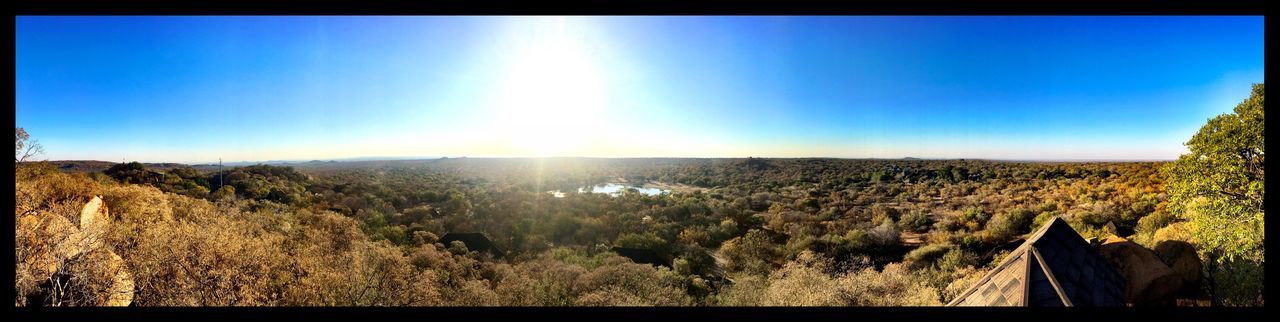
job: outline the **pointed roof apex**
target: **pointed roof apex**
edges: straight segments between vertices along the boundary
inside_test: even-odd
[[[1032,243],[1042,238],[1051,230],[1064,230],[1063,233],[1068,233],[1077,237],[1082,240],[1084,240],[1083,236],[1079,235],[1061,216],[1055,216],[1035,231],[1031,236],[1027,238],[1027,242]]]
[[[1035,232],[988,274],[951,302],[947,306],[1124,306],[1124,280],[1115,269],[1109,264],[1062,218],[1054,217]]]

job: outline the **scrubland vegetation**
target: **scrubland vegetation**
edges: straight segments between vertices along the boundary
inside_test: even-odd
[[[238,305],[516,306],[901,305],[943,305],[981,277],[1028,233],[1055,216],[1063,217],[1086,238],[1118,235],[1150,247],[1163,240],[1185,240],[1195,245],[1208,265],[1202,294],[1223,305],[1262,305],[1263,175],[1262,86],[1235,113],[1216,118],[1189,142],[1192,153],[1175,162],[1106,162],[1070,163],[967,160],[733,159],[453,159],[246,166],[218,172],[191,168],[151,169],[136,163],[118,164],[103,172],[65,173],[48,163],[22,162],[16,166],[16,305],[103,305],[116,270],[126,270],[133,281],[132,306]],[[83,204],[101,195],[112,217],[101,243],[73,256],[65,255]],[[617,196],[570,192],[560,199],[546,192],[621,180],[691,186],[651,197],[634,191]],[[439,239],[449,232],[480,232],[488,236],[503,254],[469,250],[461,243],[442,244]],[[614,246],[649,249],[671,260],[669,266],[636,263],[609,250]],[[123,266],[106,259],[108,251],[121,257]]]

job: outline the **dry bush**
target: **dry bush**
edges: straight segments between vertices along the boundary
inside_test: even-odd
[[[105,248],[97,248],[67,260],[64,267],[57,272],[51,282],[64,284],[60,288],[60,298],[56,301],[61,301],[63,305],[80,306],[94,306],[115,305],[122,299],[132,299],[134,291],[129,272],[121,259]]]
[[[803,252],[796,260],[788,263],[781,269],[772,273],[767,280],[743,279],[728,288],[717,298],[718,304],[725,305],[800,306],[897,306],[940,305],[938,291],[913,277],[903,264],[896,263],[888,265],[881,272],[869,267],[859,272],[831,275],[831,260],[811,252]]]
[[[449,299],[448,304],[458,306],[495,306],[500,305],[500,299],[498,294],[489,288],[489,283],[484,280],[468,280],[459,287],[454,289],[447,289],[446,298]]]
[[[834,306],[843,304],[839,291],[836,287],[835,279],[826,272],[831,264],[829,260],[821,257],[808,250],[799,255],[796,261],[789,262],[782,268],[772,273],[769,278],[769,285],[765,290],[760,304],[767,306]]]
[[[626,307],[649,306],[655,306],[653,302],[637,295],[632,291],[616,286],[608,286],[608,287],[590,292],[583,295],[576,300],[574,304],[578,306],[622,306]]]
[[[77,222],[80,208],[100,191],[99,184],[84,174],[66,174],[55,171],[43,170],[36,166],[26,166],[17,171],[15,183],[15,205],[16,215],[22,215],[38,210],[44,210],[55,214],[64,216],[68,221]]]
[[[957,277],[946,286],[942,293],[942,302],[945,303],[950,301],[961,295],[961,293],[965,291],[976,283],[991,270],[988,268],[979,269],[972,267],[966,267],[958,269],[953,275]]]
[[[596,292],[627,292],[632,300],[625,301],[630,304],[638,301],[646,305],[665,306],[679,306],[692,304],[692,299],[682,290],[680,278],[667,268],[657,268],[650,265],[633,263],[626,259],[619,257],[612,257],[606,264],[580,276],[574,288],[577,294],[588,294]],[[601,304],[597,301],[592,303]]]
[[[273,279],[273,266],[280,267],[285,254],[279,250],[279,236],[255,234],[247,230],[244,224],[216,216],[211,216],[198,223],[185,220],[169,221],[144,228],[127,260],[131,265],[135,274],[139,291],[137,301],[139,305],[158,306],[201,306],[262,305],[272,304],[268,287]]]
[[[139,185],[121,185],[107,188],[103,195],[103,199],[110,207],[112,215],[125,223],[143,225],[149,225],[162,221],[172,220],[174,207],[169,204],[169,198],[162,192],[154,187]]]
[[[119,260],[111,253],[111,249],[103,240],[103,231],[95,226],[83,230],[79,227],[81,207],[99,190],[98,184],[83,174],[65,174],[50,170],[44,165],[29,165],[18,168],[15,183],[15,305],[78,306],[106,305],[115,293],[129,293],[126,283],[115,284],[118,278],[128,279]]]
[[[579,265],[565,263],[545,255],[535,259],[512,266],[500,273],[501,278],[497,283],[495,290],[505,305],[526,306],[561,306],[574,305],[576,294],[574,288],[575,281],[589,270]]]
[[[1187,241],[1195,244],[1197,241],[1193,234],[1194,230],[1194,224],[1190,222],[1177,222],[1156,230],[1153,234],[1150,243],[1157,244],[1162,241],[1171,240]]]
[[[290,282],[282,286],[286,305],[425,306],[442,304],[442,298],[436,278],[447,260],[430,245],[421,247],[408,257],[400,249],[385,243],[370,243],[351,219],[327,212],[316,214],[300,211],[297,226],[291,229],[290,239],[284,242],[282,252],[287,254],[287,269],[282,272]],[[301,222],[312,223],[312,227]]]
[[[943,304],[939,301],[940,294],[937,289],[927,285],[924,281],[917,281],[904,264],[894,263],[885,266],[883,270],[879,271],[869,268],[857,273],[844,276],[838,279],[836,283],[845,305],[862,306],[935,306]]]
[[[768,286],[768,282],[766,278],[760,276],[746,275],[735,277],[733,283],[722,288],[715,298],[715,304],[722,306],[758,306],[762,305],[765,291]]]
[[[33,210],[30,214],[17,216],[15,223],[15,304],[20,306],[40,304],[46,301],[57,302],[47,298],[53,292],[48,284],[54,274],[65,267],[66,251],[64,244],[77,229],[72,224],[61,216]]]

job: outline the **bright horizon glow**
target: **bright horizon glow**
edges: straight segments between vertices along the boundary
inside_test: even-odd
[[[1263,77],[1263,17],[572,17],[18,17],[16,27],[16,122],[44,145],[48,159],[195,163],[376,157],[798,157],[1059,160],[1169,160],[1187,151],[1183,145],[1210,117],[1231,111]]]

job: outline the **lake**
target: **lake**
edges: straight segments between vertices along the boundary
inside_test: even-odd
[[[612,196],[620,196],[625,189],[635,189],[639,192],[651,196],[660,194],[670,190],[664,189],[613,183],[608,183],[589,187],[578,188],[578,193],[599,193],[608,194]],[[558,190],[547,191],[558,198],[563,198],[566,194]]]

